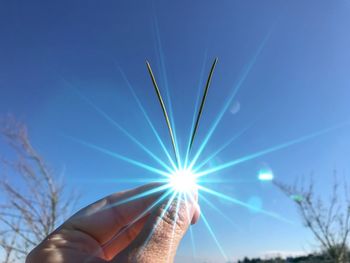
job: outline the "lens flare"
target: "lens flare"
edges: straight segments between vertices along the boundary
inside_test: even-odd
[[[259,171],[258,178],[261,181],[271,181],[275,178],[274,177],[272,170],[265,168],[266,169],[262,169]]]

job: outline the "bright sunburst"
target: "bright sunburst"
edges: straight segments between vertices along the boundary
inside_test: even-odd
[[[209,176],[225,169],[231,168],[240,164],[305,141],[343,126],[348,123],[342,124],[309,134],[293,140],[288,141],[218,165],[205,169],[206,165],[243,134],[250,126],[246,127],[229,139],[201,162],[198,161],[226,111],[228,110],[235,96],[257,59],[269,36],[267,35],[244,70],[232,93],[214,121],[202,142],[198,145],[198,149],[194,152],[193,146],[213,73],[217,62],[216,58],[213,63],[203,92],[202,99],[198,95],[192,123],[192,127],[185,154],[181,155],[178,148],[175,124],[173,117],[169,92],[166,92],[169,109],[166,106],[149,63],[147,61],[147,67],[167,125],[172,146],[171,151],[166,147],[141,102],[123,71],[118,68],[125,81],[148,125],[157,140],[167,159],[166,161],[153,153],[152,149],[148,148],[89,99],[75,89],[76,93],[91,106],[107,121],[122,133],[141,150],[156,162],[156,166],[133,159],[110,150],[77,138],[67,137],[84,146],[148,171],[158,176],[154,178],[142,178],[128,179],[129,182],[141,183],[148,182],[161,182],[160,186],[112,205],[117,206],[159,192],[164,192],[164,194],[130,223],[130,226],[144,216],[157,205],[166,200],[168,209],[175,198],[191,198],[191,193],[198,190],[200,201],[204,201],[201,206],[206,205],[217,211],[223,218],[228,217],[205,196],[213,196],[239,206],[287,223],[292,222],[275,213],[242,201],[214,190],[210,186],[212,182],[218,182]],[[208,231],[224,259],[228,260],[225,251],[202,210],[201,217]],[[270,181],[275,178],[271,170],[265,169],[259,172],[258,177],[259,181]],[[158,30],[156,26],[158,48],[162,73],[166,80],[165,67]],[[194,235],[190,227],[193,250],[195,251]],[[220,183],[230,183],[229,180],[221,180]],[[64,83],[72,87],[66,80]]]
[[[172,187],[174,191],[186,193],[190,193],[198,189],[197,180],[197,176],[189,169],[182,169],[180,170],[174,171],[174,173],[170,174],[169,179],[169,183],[171,187]]]

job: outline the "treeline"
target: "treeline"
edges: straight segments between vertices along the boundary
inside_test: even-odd
[[[242,259],[244,260],[239,260],[238,263],[333,263],[333,261],[329,259],[330,258],[324,255],[315,255],[311,254],[306,256],[293,257],[289,257],[285,259],[281,258],[282,257],[277,257],[273,259],[269,259],[253,258],[251,259],[247,258]]]

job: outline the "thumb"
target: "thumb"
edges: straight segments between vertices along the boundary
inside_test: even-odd
[[[199,207],[197,201],[197,192],[193,193],[183,193],[177,194],[175,198],[173,196],[164,202],[153,211],[141,232],[133,242],[122,252],[116,257],[114,262],[160,263],[173,262],[177,248],[181,240],[187,231],[191,223],[195,223],[199,217]]]

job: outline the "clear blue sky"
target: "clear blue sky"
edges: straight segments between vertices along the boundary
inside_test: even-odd
[[[118,66],[124,71],[168,148],[171,149],[165,124],[144,63],[146,58],[150,61],[164,93],[168,84],[179,143],[183,147],[188,138],[198,87],[203,79],[201,72],[204,65],[206,75],[215,56],[220,57],[194,147],[198,146],[259,49],[259,54],[215,132],[204,152],[206,156],[239,131],[254,122],[252,127],[217,157],[212,165],[216,165],[350,120],[350,14],[350,2],[334,0],[286,1],[246,1],[242,0],[196,1],[14,1],[0,1],[0,114],[13,113],[28,124],[33,143],[58,172],[64,170],[69,189],[78,188],[83,194],[79,207],[113,192],[138,185],[116,182],[121,179],[152,176],[150,173],[72,142],[61,134],[77,137],[139,160],[155,165],[145,154],[77,95],[74,86],[148,147],[166,160],[119,71]],[[263,209],[275,212],[295,223],[289,224],[212,197],[212,201],[233,221],[235,225],[204,204],[202,209],[214,230],[225,251],[230,258],[261,255],[271,251],[302,251],[310,248],[313,239],[303,227],[291,201],[270,184],[257,181],[257,173],[260,168],[268,166],[279,181],[292,182],[299,176],[314,174],[321,192],[326,194],[333,169],[337,169],[345,176],[349,176],[350,136],[348,125],[313,139],[252,160],[209,176],[238,181],[224,184],[214,184],[212,188],[243,201],[261,205]],[[223,262],[223,258],[201,220],[193,229],[196,243],[197,257],[212,262]],[[178,262],[192,261],[191,239],[186,236],[179,252]]]

